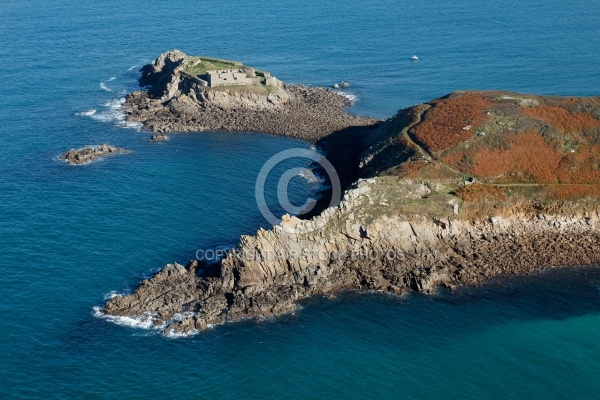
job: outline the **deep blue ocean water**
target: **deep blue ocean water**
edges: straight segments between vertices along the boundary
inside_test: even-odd
[[[148,144],[148,133],[121,124],[115,107],[126,92],[135,89],[138,68],[168,48],[244,61],[289,82],[328,86],[343,79],[351,83],[350,93],[358,97],[353,112],[387,118],[402,108],[461,89],[504,89],[542,94],[599,95],[600,87],[600,14],[597,1],[403,1],[292,2],[259,0],[249,3],[226,1],[109,1],[99,2],[1,0],[0,13],[0,398],[142,398],[146,397],[255,398],[391,397],[396,398],[600,398],[600,269],[556,270],[523,280],[511,280],[453,294],[399,297],[348,294],[332,299],[310,299],[298,313],[273,320],[223,325],[197,336],[174,339],[146,330],[116,325],[93,315],[110,292],[123,292],[168,262],[186,263],[198,250],[235,244],[240,234],[251,234],[266,224],[254,200],[254,182],[263,163],[282,149],[311,147],[299,141],[254,134],[211,133],[176,135],[166,144]],[[126,147],[134,152],[81,167],[68,167],[55,158],[68,148],[105,142]],[[298,200],[313,190],[296,179],[291,195]],[[275,189],[269,185],[267,200],[274,204]],[[413,52],[421,58],[416,63],[408,59]],[[307,166],[307,160],[295,160],[296,166]]]

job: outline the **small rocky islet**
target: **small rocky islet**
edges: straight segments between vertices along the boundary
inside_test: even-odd
[[[402,110],[386,121],[351,116],[343,111],[344,103],[336,93],[322,89],[291,87],[274,81],[273,97],[264,94],[252,107],[251,95],[230,87],[214,97],[206,92],[209,85],[195,80],[210,79],[195,60],[177,52],[167,52],[144,68],[140,82],[149,88],[129,95],[125,105],[129,119],[157,132],[193,131],[202,126],[214,130],[219,116],[231,116],[235,123],[223,122],[219,129],[245,131],[268,126],[259,121],[281,115],[284,121],[302,121],[296,130],[265,131],[275,134],[286,134],[318,143],[341,176],[345,190],[340,203],[306,219],[284,216],[280,225],[241,238],[239,245],[218,262],[210,265],[196,259],[185,265],[169,264],[150,278],[143,280],[133,294],[114,297],[105,304],[104,311],[109,316],[150,316],[165,332],[188,333],[206,329],[213,324],[295,311],[299,300],[316,295],[327,295],[343,290],[373,290],[401,295],[410,291],[430,293],[441,285],[453,289],[463,285],[474,285],[505,274],[529,274],[546,267],[600,265],[600,118],[600,97],[546,97],[498,91],[463,91]],[[332,122],[318,127],[319,114],[289,116],[309,106],[311,97],[336,99]],[[252,85],[267,82],[237,65],[233,69],[254,80]],[[185,74],[192,68],[199,72],[190,78]],[[237,129],[249,120],[247,129]]]
[[[99,145],[93,145],[87,146],[77,149],[72,149],[59,156],[59,159],[65,161],[70,165],[83,165],[88,164],[104,157],[131,153],[131,151],[126,149],[106,144]]]
[[[260,71],[239,62],[206,57],[190,56],[177,50],[164,53],[151,63],[141,69],[140,85],[146,89],[128,94],[123,107],[128,122],[141,123],[144,128],[155,133],[216,131],[255,132],[292,137],[313,142],[344,129],[380,123],[378,119],[355,116],[344,111],[352,102],[338,92],[322,88],[285,84],[265,71]]]

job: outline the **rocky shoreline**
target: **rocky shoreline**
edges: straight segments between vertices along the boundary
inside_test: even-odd
[[[515,213],[508,210],[503,215],[475,220],[470,220],[456,216],[443,219],[414,216],[381,216],[368,223],[354,215],[362,208],[364,196],[371,196],[375,202],[382,194],[373,189],[379,184],[376,179],[361,182],[356,188],[346,192],[345,199],[338,208],[328,210],[312,220],[304,221],[293,218],[271,231],[260,231],[254,236],[243,236],[239,247],[217,265],[210,266],[196,260],[187,265],[169,264],[152,278],[143,281],[132,295],[115,297],[106,304],[105,311],[108,315],[131,316],[150,315],[157,326],[162,326],[165,333],[187,333],[204,330],[211,325],[248,318],[271,316],[296,310],[298,301],[309,296],[330,294],[343,290],[362,290],[388,292],[400,295],[412,291],[430,293],[440,284],[452,289],[458,285],[474,285],[503,274],[528,274],[540,269],[556,266],[600,265],[600,254],[596,251],[600,243],[600,212],[578,214],[567,211],[552,213],[531,209]],[[407,196],[419,196],[428,190],[424,185],[407,188]]]

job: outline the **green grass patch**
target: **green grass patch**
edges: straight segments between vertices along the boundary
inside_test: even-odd
[[[243,68],[243,64],[239,62],[208,57],[199,56],[191,58],[187,61],[189,67],[185,69],[186,73],[193,76],[201,75],[207,72],[207,71],[225,69],[239,68]]]

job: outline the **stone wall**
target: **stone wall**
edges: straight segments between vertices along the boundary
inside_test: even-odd
[[[242,85],[250,85],[257,84],[261,81],[256,77],[249,77],[244,69],[230,69],[228,70],[219,70],[209,71],[204,75],[200,77],[207,81],[210,87]]]

